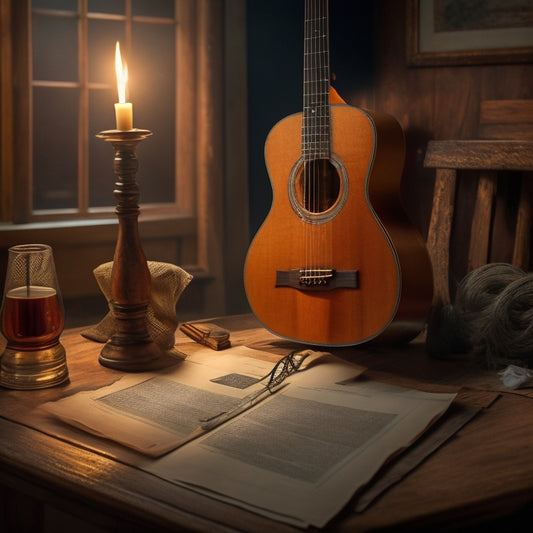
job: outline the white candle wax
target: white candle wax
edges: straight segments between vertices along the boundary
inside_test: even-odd
[[[115,110],[116,124],[116,129],[124,131],[133,129],[133,122],[132,103],[114,103]]]

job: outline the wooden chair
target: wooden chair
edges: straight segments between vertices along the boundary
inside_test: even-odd
[[[450,303],[450,248],[455,207],[458,174],[478,178],[477,192],[472,220],[467,262],[467,272],[490,262],[490,244],[493,216],[497,195],[498,179],[521,179],[514,235],[514,242],[511,263],[525,270],[530,270],[530,242],[532,218],[533,188],[533,100],[488,100],[480,102],[478,132],[479,140],[436,140],[429,143],[423,165],[437,169],[432,211],[428,233],[427,244],[433,265],[435,282],[433,304],[434,308]],[[467,170],[475,172],[460,172]]]
[[[441,141],[430,141],[425,158],[425,166],[437,169],[431,217],[428,233],[427,244],[434,271],[434,289],[433,308],[450,303],[449,273],[450,269],[450,248],[458,172],[462,170],[478,170],[479,176],[476,200],[472,218],[470,242],[468,253],[468,271],[488,263],[490,259],[489,252],[492,216],[496,198],[498,173],[502,171],[516,171],[522,174],[521,192],[517,211],[512,263],[525,270],[529,270],[533,191],[533,141],[521,140],[445,140]]]
[[[468,350],[462,339],[453,332],[458,326],[448,304],[452,303],[450,292],[450,257],[458,175],[478,176],[477,191],[471,224],[467,261],[467,272],[491,262],[490,247],[499,173],[504,180],[516,176],[521,177],[511,262],[526,271],[530,268],[530,248],[532,223],[533,185],[533,140],[444,140],[429,142],[424,165],[436,169],[436,177],[427,244],[433,267],[434,279],[434,292],[432,308],[428,323],[426,338],[426,352],[433,357],[446,357],[453,353]],[[467,170],[478,172],[460,172]]]

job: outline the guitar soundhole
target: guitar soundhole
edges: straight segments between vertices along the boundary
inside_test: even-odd
[[[341,181],[337,170],[329,159],[317,159],[306,162],[301,166],[294,183],[295,188],[294,191],[296,200],[300,206],[310,213],[317,214],[329,211],[338,201],[341,188]]]
[[[311,224],[323,224],[329,222],[341,211],[348,196],[348,179],[345,167],[333,152],[329,158],[318,158],[306,162],[302,157],[296,162],[290,174],[288,192],[291,205],[296,214],[305,221]]]

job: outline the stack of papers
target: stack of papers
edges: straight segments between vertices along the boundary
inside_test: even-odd
[[[282,382],[268,388],[273,363],[257,358],[258,352],[241,346],[215,354],[207,348],[197,351],[178,366],[163,372],[127,375],[111,386],[94,391],[83,392],[43,406],[46,410],[70,424],[89,432],[115,441],[152,457],[141,468],[164,479],[279,521],[302,527],[322,527],[341,510],[357,491],[367,484],[388,460],[414,442],[452,404],[455,394],[428,393],[384,384],[364,378],[364,369],[340,360],[327,353],[306,351],[296,372],[287,372]]]

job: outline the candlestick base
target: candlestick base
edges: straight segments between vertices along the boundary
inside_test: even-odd
[[[161,358],[166,352],[152,340],[147,330],[146,321],[147,305],[141,304],[119,304],[110,302],[111,309],[115,323],[116,331],[102,349],[99,358],[100,365],[119,370],[136,372],[158,368],[162,363]]]
[[[99,355],[99,363],[103,366],[117,370],[133,372],[152,370],[166,366],[161,358],[167,354],[154,341],[149,341],[142,343],[135,341],[131,343],[125,343],[123,339],[115,339],[111,338],[104,346]]]

